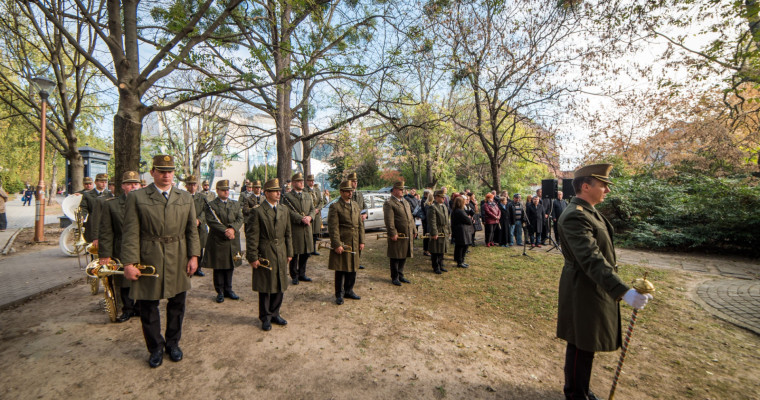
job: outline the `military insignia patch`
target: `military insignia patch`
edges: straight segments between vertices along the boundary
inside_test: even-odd
[[[164,161],[170,161],[171,159],[168,155],[166,156],[164,156]]]
[[[577,206],[576,209],[578,211],[583,211],[583,207],[581,206]]]

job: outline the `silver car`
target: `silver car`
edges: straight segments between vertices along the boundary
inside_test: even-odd
[[[383,203],[392,196],[388,193],[384,193],[370,192],[368,193],[363,193],[367,209],[362,210],[362,214],[366,214],[367,218],[364,222],[365,226],[365,230],[378,229],[385,229],[383,210]],[[322,232],[327,233],[327,220],[329,207],[340,198],[339,197],[329,202],[322,210],[321,214],[323,222],[323,227]]]

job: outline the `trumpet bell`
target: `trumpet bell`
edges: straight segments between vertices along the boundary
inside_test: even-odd
[[[88,245],[87,244],[86,251],[94,256],[98,256],[98,246],[93,243],[92,243]]]

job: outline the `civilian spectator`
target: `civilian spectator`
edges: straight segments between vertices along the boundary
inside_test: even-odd
[[[468,202],[468,198],[464,196],[455,197],[451,219],[451,228],[454,245],[454,259],[458,268],[467,268],[469,265],[465,263],[465,257],[469,246],[473,244],[472,239],[474,235],[473,223],[471,218],[468,214],[464,203]]]
[[[495,246],[494,240],[497,240],[499,232],[498,229],[501,216],[499,208],[494,201],[494,193],[488,193],[485,197],[482,209],[482,213],[485,225],[485,242],[487,247]]]

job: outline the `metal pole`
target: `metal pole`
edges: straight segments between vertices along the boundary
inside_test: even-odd
[[[46,118],[47,92],[41,90],[40,95],[42,100],[41,111],[41,124],[40,147],[39,180],[37,187],[35,224],[34,241],[37,242],[41,242],[45,240],[44,233],[45,205],[45,192],[46,188],[44,180],[44,165],[45,153],[46,131]]]

